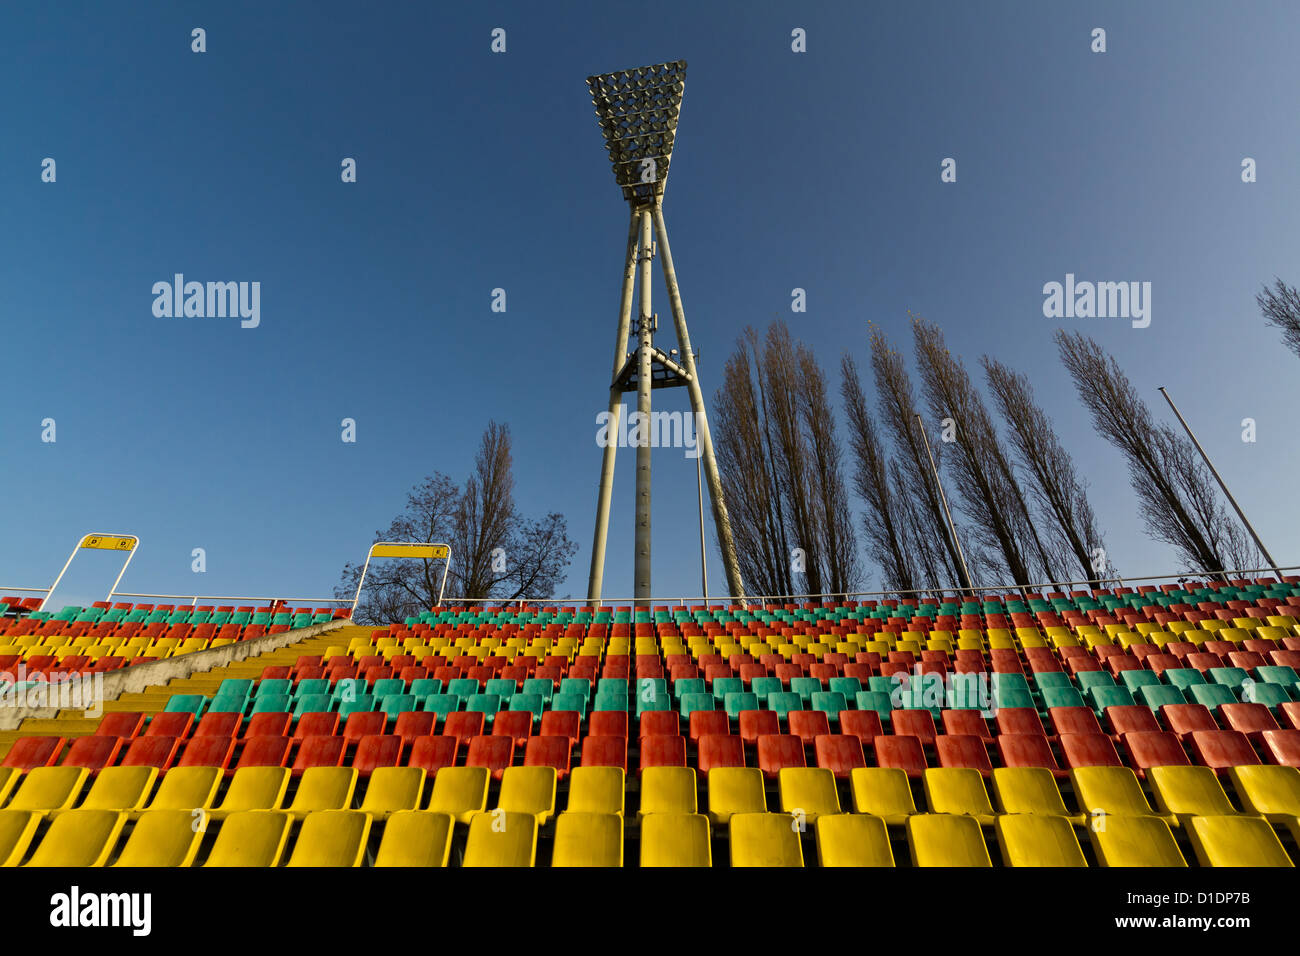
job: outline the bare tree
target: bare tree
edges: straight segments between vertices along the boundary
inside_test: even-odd
[[[870,557],[881,570],[881,586],[887,589],[908,591],[917,589],[917,576],[909,532],[909,524],[896,467],[890,470],[889,451],[868,406],[856,365],[850,353],[844,352],[841,363],[842,379],[841,392],[848,421],[849,443],[854,462],[853,477],[856,493],[868,504],[861,520]]]
[[[1189,441],[1166,424],[1156,425],[1147,406],[1115,360],[1093,340],[1081,334],[1057,330],[1055,337],[1063,363],[1072,376],[1083,404],[1091,413],[1096,431],[1124,454],[1147,531],[1151,536],[1172,546],[1188,571],[1218,575],[1228,568],[1258,567],[1259,555],[1240,525],[1230,520],[1218,500],[1210,476]]]
[[[753,329],[748,329],[724,369],[724,382],[715,399],[715,446],[729,506],[742,574],[756,592],[773,595],[851,591],[859,581],[856,547],[833,416],[821,371],[809,349],[793,341],[784,323],[770,325],[762,345]],[[794,567],[795,549],[803,551],[803,565]]]
[[[1039,536],[1016,477],[983,400],[960,361],[954,358],[946,347],[943,334],[937,325],[920,317],[913,317],[913,335],[924,394],[933,418],[948,422],[944,439],[951,449],[952,476],[976,537],[994,567],[997,579],[1008,574],[1016,584],[1027,585],[1041,575],[1052,581],[1061,579]]]
[[[447,590],[449,595],[480,600],[514,600],[522,597],[543,598],[553,596],[578,546],[568,538],[565,518],[553,512],[538,520],[520,516],[514,504],[509,428],[491,422],[485,431],[472,474],[462,489],[440,472],[429,477],[410,491],[404,511],[383,531],[376,532],[376,541],[446,542],[451,551]],[[442,562],[421,559],[375,560],[370,566],[355,617],[360,623],[389,623],[420,614],[436,604],[443,568]],[[344,567],[335,597],[352,599],[363,568],[350,562]]]
[[[1279,278],[1275,278],[1274,288],[1264,287],[1263,292],[1255,297],[1268,323],[1280,329],[1286,346],[1300,357],[1300,294],[1295,287],[1289,287]]]
[[[917,418],[918,411],[911,382],[900,353],[891,348],[883,332],[873,324],[871,328],[871,357],[881,418],[893,442],[903,497],[915,503],[916,509],[914,542],[918,547],[918,567],[927,589],[947,589],[957,582],[962,589],[970,589],[971,583],[963,568],[957,545],[950,533],[941,498],[940,489],[930,465]],[[937,468],[942,462],[941,448],[932,448]]]
[[[1010,440],[1021,466],[1029,477],[1029,487],[1042,513],[1054,528],[1060,562],[1070,558],[1077,566],[1083,580],[1097,580],[1100,572],[1108,570],[1095,559],[1105,556],[1104,544],[1086,493],[1086,485],[1077,472],[1071,457],[1058,440],[1051,420],[1034,399],[1032,388],[1026,376],[985,355],[982,360],[987,383],[999,410],[1010,431]],[[1115,574],[1112,566],[1106,573]]]

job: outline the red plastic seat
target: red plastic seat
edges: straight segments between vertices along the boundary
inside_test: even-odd
[[[313,736],[333,736],[337,734],[339,715],[335,712],[311,712],[303,715],[299,720],[293,732],[293,738],[296,743]]]
[[[773,675],[781,680],[783,686],[787,691],[790,686],[790,681],[794,678],[804,676],[802,668],[793,663],[783,663],[776,666]]]
[[[986,720],[978,710],[968,709],[950,709],[942,711],[942,721],[945,733],[951,735],[973,735],[979,737],[984,743],[989,744],[993,743],[994,736],[990,731]]]
[[[1162,729],[1153,711],[1145,705],[1135,704],[1133,705],[1116,705],[1105,708],[1104,715],[1113,735],[1120,736],[1131,733],[1160,733]]]
[[[1300,730],[1300,701],[1281,702],[1278,706],[1279,721],[1283,729],[1289,729]]]
[[[884,768],[895,768],[904,770],[909,777],[920,778],[926,769],[926,760],[923,746],[919,738],[914,736],[889,734],[875,737],[874,746],[877,765]]]
[[[705,735],[730,735],[730,724],[728,716],[725,711],[697,711],[692,712],[689,719],[689,738],[696,743]]]
[[[981,738],[975,735],[963,735],[945,734],[935,736],[935,747],[940,766],[947,768],[967,768],[977,770],[986,777],[991,775],[993,769],[985,746]]]
[[[113,765],[124,745],[123,738],[97,734],[74,739],[62,762],[63,766],[85,767],[95,773],[104,767]]]
[[[746,710],[739,713],[739,735],[746,745],[756,745],[758,738],[764,735],[779,735],[780,731],[778,715],[774,711],[766,710]]]
[[[1101,734],[1103,731],[1092,710],[1084,706],[1050,707],[1049,714],[1056,735],[1073,734]]]
[[[669,711],[646,711],[641,714],[639,720],[639,737],[664,736],[676,737],[680,735],[680,720],[677,710]]]
[[[314,767],[335,767],[343,765],[346,755],[346,742],[341,736],[329,735],[318,735],[301,738],[292,767],[293,776],[299,776],[304,770]]]
[[[245,742],[236,764],[236,768],[251,766],[263,766],[282,767],[287,766],[290,752],[291,738],[287,736],[268,736],[253,737]]]
[[[788,712],[789,734],[800,738],[804,746],[811,746],[817,737],[830,734],[830,728],[827,714],[822,711],[804,711],[792,711]]]
[[[479,735],[470,740],[466,762],[466,766],[486,767],[490,772],[494,779],[500,780],[506,768],[512,765],[514,752],[514,737],[501,736]]]
[[[403,746],[402,738],[396,735],[373,734],[362,737],[357,744],[357,748],[352,760],[352,765],[361,777],[369,777],[374,769],[399,765]]]
[[[639,744],[640,758],[639,769],[643,770],[647,767],[664,766],[687,767],[685,738],[681,736],[670,736],[656,735],[641,738]]]
[[[1300,730],[1291,729],[1267,730],[1260,735],[1267,756],[1270,762],[1285,766],[1300,767]]]
[[[1220,705],[1218,709],[1228,728],[1253,737],[1267,730],[1281,729],[1266,705],[1255,703],[1231,703]]]
[[[996,719],[1000,735],[1034,735],[1046,737],[1046,732],[1036,711],[1032,708],[1012,708],[998,707],[996,715]]]
[[[481,712],[454,711],[447,714],[442,731],[442,735],[456,737],[461,745],[468,745],[469,741],[475,737],[482,735],[485,722],[485,714]]]
[[[757,738],[757,749],[758,765],[767,779],[775,781],[781,769],[807,767],[803,742],[799,737],[792,734],[763,734]]]
[[[565,736],[569,738],[571,745],[576,745],[581,735],[581,715],[576,711],[544,711],[542,717],[538,736]]]
[[[621,767],[626,773],[627,765],[627,752],[628,742],[626,736],[586,736],[581,742],[581,766],[608,766]]]
[[[512,736],[517,747],[525,747],[532,735],[533,715],[532,711],[500,711],[496,716],[493,723],[492,734],[498,736]]]
[[[525,747],[524,767],[552,767],[556,769],[557,780],[563,781],[569,773],[571,758],[571,742],[567,736],[538,736],[529,738]]]
[[[234,712],[219,712],[205,714],[199,721],[193,733],[194,738],[211,736],[222,737],[234,737],[242,722],[242,715]]]
[[[609,736],[620,736],[626,741],[629,735],[629,719],[627,711],[595,711],[589,715],[588,735],[600,737]]]
[[[182,740],[187,738],[194,723],[194,714],[187,712],[179,712],[173,713],[161,712],[153,715],[146,727],[144,736],[167,736]]]
[[[1046,768],[1058,776],[1064,776],[1065,772],[1060,767],[1057,762],[1045,735],[1031,734],[1011,734],[1003,733],[998,736],[996,741],[1000,759],[1003,765],[1014,768]]]
[[[1104,734],[1067,734],[1058,738],[1061,752],[1067,766],[1072,769],[1076,768],[1100,766],[1123,767],[1124,765],[1110,737]]]
[[[96,735],[116,736],[127,740],[134,739],[143,729],[145,724],[143,712],[111,712],[104,714],[95,732]]]
[[[429,778],[435,777],[440,769],[455,766],[459,748],[459,741],[454,737],[439,735],[414,736],[410,741],[411,749],[407,762],[407,766],[423,768]]]
[[[1138,732],[1125,734],[1122,739],[1130,764],[1139,776],[1144,776],[1147,769],[1157,766],[1180,766],[1191,765],[1191,761],[1174,734],[1166,732]]]
[[[163,773],[173,765],[181,744],[180,738],[158,735],[151,736],[147,735],[133,739],[122,758],[119,765],[124,767],[137,766],[150,766],[158,768],[159,772]],[[210,738],[218,741],[222,738]]]
[[[1236,766],[1254,765],[1262,763],[1246,735],[1238,731],[1213,729],[1215,730],[1199,730],[1191,733],[1191,749],[1199,764],[1220,771]]]
[[[1221,730],[1207,707],[1199,704],[1171,704],[1160,707],[1160,713],[1168,730],[1184,740],[1192,733],[1200,731],[1216,731]]]
[[[846,735],[857,736],[865,750],[873,745],[874,738],[884,733],[879,714],[873,710],[841,710],[838,715],[841,732]]]
[[[862,740],[855,734],[828,734],[815,738],[814,747],[817,767],[831,770],[837,779],[845,780],[849,779],[854,768],[867,766]]]
[[[406,745],[411,745],[416,738],[434,734],[438,715],[435,711],[409,711],[400,713],[396,719],[392,733],[401,737]]]
[[[291,669],[288,665],[270,665],[264,668],[260,676],[260,680],[277,679],[290,679]]]
[[[705,734],[698,737],[698,772],[705,777],[711,769],[718,767],[746,767],[743,741],[739,736],[728,734]]]
[[[1203,673],[1212,668],[1218,668],[1224,666],[1221,659],[1217,654],[1213,654],[1200,651],[1188,654],[1185,659],[1185,665],[1194,668]]]
[[[224,771],[228,770],[236,746],[233,736],[215,736],[195,736],[185,746],[176,764],[177,767],[189,767],[193,766],[216,767]]]
[[[387,715],[379,711],[355,711],[349,715],[344,726],[342,735],[348,743],[359,742],[363,737],[383,735],[387,724]]]
[[[290,734],[291,714],[287,712],[263,712],[251,716],[249,722],[242,735],[242,739],[246,741],[258,736],[282,736]]]

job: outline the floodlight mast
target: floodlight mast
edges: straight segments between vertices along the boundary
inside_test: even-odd
[[[695,424],[697,447],[709,489],[715,527],[731,597],[743,600],[744,592],[693,351],[691,346],[662,211],[662,204],[684,88],[686,61],[676,61],[589,77],[587,81],[616,178],[631,211],[609,403],[607,438],[603,453],[587,598],[592,607],[600,603],[617,442],[621,429],[622,394],[637,392],[638,428],[631,433],[637,449],[634,561],[634,600],[638,607],[649,605],[651,597],[651,389],[686,386]],[[651,307],[651,269],[657,251],[661,252],[664,278],[682,360],[675,362],[653,345],[658,320]],[[638,317],[633,329],[631,314],[633,288],[638,285]],[[628,338],[635,331],[637,340],[634,354],[627,354]]]

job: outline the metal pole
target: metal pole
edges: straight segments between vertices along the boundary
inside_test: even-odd
[[[1270,554],[1210,459],[1169,395],[1165,387],[1158,387],[1161,392],[1214,477],[1262,554],[1280,581],[1282,576],[1277,563]]]
[[[636,457],[636,516],[634,550],[634,581],[635,607],[648,606],[652,599],[651,565],[651,411],[653,332],[654,317],[652,312],[651,275],[653,253],[652,224],[649,212],[643,209],[640,213],[641,239],[639,256],[640,270],[638,296],[639,307],[637,360],[638,366],[638,419]]]
[[[700,458],[697,454],[696,460],[697,464],[697,492],[699,507],[699,522],[701,561],[702,591],[706,605],[708,598],[708,585],[704,517],[701,469]]]
[[[960,561],[967,588],[974,593],[975,589],[957,533],[945,494],[930,447],[921,416],[917,413],[916,417],[931,466],[952,537]]]
[[[588,600],[592,607],[599,606],[603,583],[603,571],[616,456],[622,408],[622,393],[617,387],[610,385],[607,443],[603,455],[589,576]],[[626,361],[633,289],[635,280],[640,216],[636,209],[631,210],[629,229],[612,376],[616,376]]]
[[[711,505],[730,596],[744,604],[745,593],[707,419],[704,400],[684,314],[684,309],[676,277],[660,199],[653,206],[655,232],[660,248],[663,271],[677,336],[688,376],[688,391],[697,426],[697,437],[703,461],[704,474],[710,489]]]

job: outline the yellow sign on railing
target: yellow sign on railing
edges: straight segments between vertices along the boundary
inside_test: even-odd
[[[138,539],[128,536],[87,535],[82,540],[79,547],[85,549],[123,550],[132,551],[136,546]]]
[[[449,554],[449,549],[446,545],[434,544],[390,544],[376,543],[372,548],[371,557],[403,558],[446,559]]]

